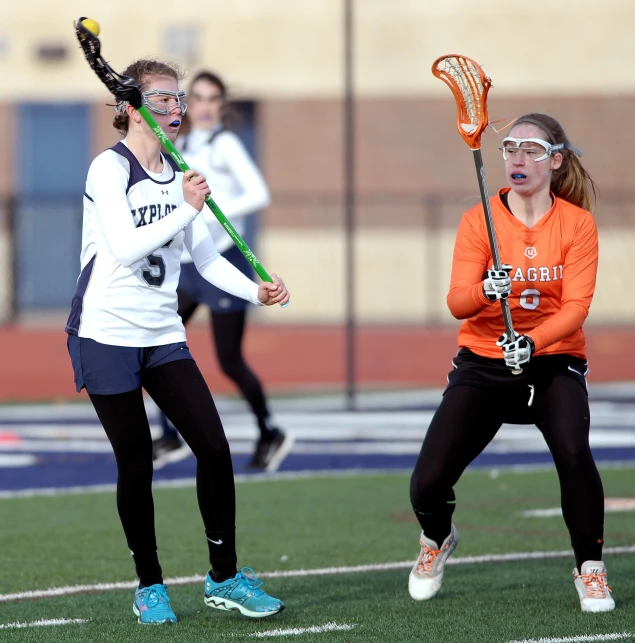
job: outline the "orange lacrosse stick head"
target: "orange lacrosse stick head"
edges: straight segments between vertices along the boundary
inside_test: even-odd
[[[433,62],[432,69],[433,75],[442,80],[449,86],[454,96],[457,107],[457,128],[464,141],[474,150],[480,148],[480,141],[482,133],[488,125],[487,95],[491,85],[491,80],[477,63],[468,57],[456,54],[449,54],[440,57]]]

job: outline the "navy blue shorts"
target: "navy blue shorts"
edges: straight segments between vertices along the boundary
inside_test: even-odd
[[[242,311],[250,305],[248,301],[219,289],[202,277],[193,263],[182,263],[178,288],[184,292],[195,301],[201,304],[209,306],[213,313],[221,314]],[[248,277],[252,279],[253,273],[252,267],[238,248],[234,246],[221,255]]]
[[[175,343],[155,347],[137,348],[102,344],[91,339],[69,334],[67,344],[74,372],[75,383],[77,392],[85,388],[89,394],[104,395],[124,393],[140,388],[144,371],[174,361],[193,358],[185,342]]]

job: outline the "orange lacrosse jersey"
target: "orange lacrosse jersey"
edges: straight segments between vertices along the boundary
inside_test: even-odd
[[[511,214],[501,200],[501,195],[510,189],[506,188],[490,200],[502,264],[511,264],[512,292],[508,299],[515,332],[532,336],[538,354],[568,354],[585,358],[585,338],[581,327],[588,313],[595,287],[598,258],[598,236],[593,214],[555,197],[552,209],[530,229]],[[459,330],[458,344],[484,357],[502,358],[501,348],[494,345],[504,330],[500,301],[490,302],[483,293],[482,284],[484,274],[493,264],[483,210],[481,204],[464,213],[456,238],[450,287],[447,303],[451,313],[458,319],[465,319]]]

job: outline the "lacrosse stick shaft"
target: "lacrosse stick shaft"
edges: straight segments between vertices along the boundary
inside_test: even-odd
[[[479,186],[484,212],[489,241],[490,249],[493,259],[493,264],[494,270],[501,270],[501,262],[499,249],[492,214],[489,194],[485,177],[485,171],[480,148],[472,150],[475,163]],[[507,299],[500,300],[504,325],[508,341],[514,341],[515,337],[509,303]],[[515,374],[520,374],[523,369],[516,369],[512,371]]]
[[[272,282],[272,279],[252,251],[232,225],[209,194],[205,198],[205,202],[239,249],[263,281]],[[181,170],[186,173],[190,169],[176,148],[156,121],[146,106],[142,105],[138,110],[153,132]]]

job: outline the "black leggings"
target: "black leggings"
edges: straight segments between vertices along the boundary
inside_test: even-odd
[[[509,390],[488,388],[469,385],[457,385],[448,389],[429,427],[411,478],[410,498],[424,533],[440,545],[450,532],[454,501],[453,487],[465,469],[484,449],[494,437],[503,423],[536,424],[543,435],[554,460],[560,483],[562,509],[578,565],[587,560],[600,560],[603,540],[604,502],[602,483],[589,447],[589,406],[586,392],[578,381],[565,375],[558,375],[542,385],[536,385],[532,407],[528,406],[529,388],[525,386]]]
[[[208,540],[222,541],[221,545],[209,545],[211,566],[228,576],[236,567],[235,533],[235,491],[230,451],[217,410],[204,378],[193,360],[179,360],[145,371],[142,380],[142,385],[157,405],[178,429],[197,459],[196,482],[198,502]],[[140,582],[145,586],[162,582],[161,569],[158,563],[152,492],[153,463],[151,433],[143,401],[142,388],[115,395],[90,395],[91,401],[112,445],[118,468],[117,494],[117,507],[129,548],[133,553]]]
[[[266,422],[270,414],[268,408],[263,388],[258,378],[245,361],[242,351],[242,345],[247,313],[246,309],[241,311],[213,315],[210,309],[212,336],[219,363],[222,370],[236,385],[249,405],[257,419],[261,431],[266,431]],[[187,323],[199,305],[197,301],[182,290],[178,290],[178,313],[181,317],[184,324]]]

